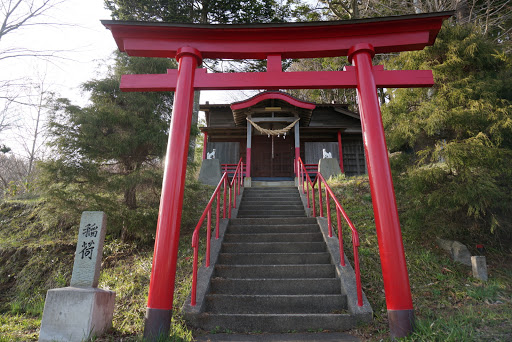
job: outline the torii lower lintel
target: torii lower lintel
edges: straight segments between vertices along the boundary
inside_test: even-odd
[[[209,73],[203,68],[195,70],[194,85],[195,90],[235,90],[268,89],[276,90],[281,89],[319,89],[342,88],[357,88],[355,67],[347,66],[344,71],[314,71],[292,72],[273,71],[244,73]],[[398,88],[421,87],[430,87],[434,84],[432,70],[384,70],[383,66],[376,65],[372,67],[377,88]],[[169,69],[167,74],[154,74],[122,75],[120,90],[129,92],[146,91],[175,91],[178,73],[177,69]]]

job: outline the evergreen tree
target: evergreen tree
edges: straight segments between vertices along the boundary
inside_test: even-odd
[[[67,98],[56,101],[55,110],[50,119],[50,125],[52,144],[56,151],[56,157],[42,164],[43,170],[43,184],[56,208],[74,208],[78,211],[86,209],[105,210],[109,215],[109,223],[120,231],[123,238],[127,239],[137,231],[141,232],[145,226],[151,225],[150,229],[154,229],[154,224],[158,208],[158,189],[161,184],[161,169],[160,165],[165,149],[173,99],[172,93],[124,93],[119,90],[121,75],[129,73],[165,73],[167,69],[173,67],[175,63],[167,59],[131,58],[119,53],[115,58],[115,63],[105,78],[92,80],[83,85],[84,90],[90,92],[90,104],[84,107],[74,106]]]
[[[291,4],[298,0],[292,0],[285,2],[274,0],[250,0],[246,1],[228,0],[158,0],[154,1],[142,0],[105,0],[105,7],[110,10],[113,19],[121,20],[158,21],[181,23],[226,24],[281,22],[291,18]],[[199,92],[196,90],[194,98],[194,107],[192,119],[192,130],[189,143],[189,152],[188,157],[189,161],[194,161],[195,139],[199,132],[197,128],[199,105]],[[230,71],[239,70],[252,71],[264,69],[266,64],[258,61],[246,61],[245,63],[227,62],[223,71]],[[219,61],[204,61],[205,66],[214,70],[219,70]]]
[[[405,186],[398,197],[406,200],[402,203],[407,208],[406,223],[424,231],[430,229],[437,234],[451,235],[462,239],[471,237],[488,238],[490,233],[495,237],[510,237],[512,230],[510,226],[512,197],[510,191],[512,156],[512,60],[503,50],[503,46],[497,45],[476,26],[452,26],[447,24],[440,33],[434,46],[419,51],[402,53],[387,63],[388,69],[433,69],[436,84],[430,89],[400,89],[390,91],[391,101],[383,107],[383,117],[389,149],[393,152],[402,151],[402,163],[395,161],[396,173],[402,172],[400,183]]]
[[[247,1],[227,0],[159,0],[154,1],[142,0],[105,0],[105,5],[112,13],[112,18],[120,20],[161,21],[167,22],[184,23],[207,23],[216,24],[239,23],[261,23],[286,20],[290,14],[290,3],[273,0],[251,0]]]

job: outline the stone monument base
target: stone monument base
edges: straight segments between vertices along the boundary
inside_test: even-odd
[[[40,332],[39,341],[43,342],[48,341],[59,341],[80,342],[94,336],[99,336],[112,326],[112,321],[114,308],[115,292],[94,288],[87,288],[68,287],[48,290],[46,298]]]
[[[220,159],[204,159],[202,162],[198,180],[202,183],[205,184],[214,186],[218,185],[219,182],[222,176],[221,170]]]

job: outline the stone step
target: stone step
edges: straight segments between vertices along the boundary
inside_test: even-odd
[[[276,187],[281,188],[285,187],[286,188],[293,188],[297,189],[294,181],[252,181],[251,184],[251,189],[254,188],[272,188]]]
[[[341,285],[340,280],[336,278],[284,279],[227,279],[214,277],[211,281],[210,290],[210,294],[242,294],[251,295],[255,294],[264,295],[300,295],[323,294],[341,294]]]
[[[224,278],[249,279],[266,279],[309,278],[335,278],[335,269],[334,265],[330,264],[282,265],[235,265],[217,264],[215,267],[214,277]]]
[[[271,233],[282,234],[313,233],[319,232],[318,225],[310,224],[295,224],[291,225],[232,225],[228,227],[227,234],[267,234]]]
[[[308,217],[306,218],[236,218],[230,219],[230,226],[243,225],[280,225],[301,224],[313,224],[317,225],[317,220],[313,217]]]
[[[310,233],[280,233],[278,229],[276,229],[276,233],[258,233],[254,234],[250,233],[240,234],[234,234],[230,233],[225,235],[224,241],[227,242],[323,242],[323,237],[320,232]]]
[[[298,253],[325,252],[326,250],[326,246],[324,242],[277,242],[271,243],[267,242],[261,243],[232,243],[224,242],[221,251],[225,253]]]
[[[282,218],[289,218],[302,217],[306,217],[301,215],[296,215],[290,216],[285,214],[281,215],[277,215],[277,214],[270,217]],[[248,218],[265,218],[270,216],[266,215],[256,215],[248,214],[244,216],[241,217]]]
[[[275,193],[270,192],[266,193],[262,192],[260,193],[244,193],[243,196],[244,199],[250,199],[257,200],[261,198],[273,198],[278,199],[276,198],[285,199],[291,199],[300,198],[300,196],[298,192],[294,193],[290,193],[274,192]]]
[[[302,204],[302,201],[299,196],[295,197],[284,196],[282,197],[266,197],[258,198],[244,197],[241,201],[241,205],[245,205],[250,204],[252,205],[257,204],[266,204],[271,203],[282,204],[286,204],[288,203],[296,205],[297,204]]]
[[[269,204],[273,203],[278,204],[302,205],[302,200],[298,197],[296,198],[287,198],[279,199],[271,198],[249,199],[242,199],[240,205],[241,206],[249,205],[262,204]]]
[[[246,210],[239,209],[237,216],[241,218],[255,218],[278,217],[306,217],[304,209],[296,210],[257,210],[250,209]]]
[[[215,329],[223,331],[227,329],[239,332],[270,332],[311,331],[330,330],[339,331],[348,330],[356,326],[355,318],[347,314],[233,314],[205,313],[198,318],[198,322],[204,330],[211,330]]]
[[[292,204],[284,202],[277,202],[262,203],[256,202],[253,204],[244,204],[239,207],[239,212],[252,211],[273,211],[278,210],[282,212],[285,211],[299,211],[304,212],[304,208],[302,204]]]
[[[247,191],[247,193],[268,192],[281,192],[298,193],[298,188],[292,187],[269,187],[267,188],[245,188],[244,192],[245,191]]]
[[[347,301],[346,296],[332,294],[330,295],[207,295],[206,300],[206,311],[213,313],[223,313],[228,314],[233,313],[248,314],[246,313],[287,314],[322,313],[334,313],[346,310],[347,306]]]
[[[325,252],[326,253],[220,253],[218,261],[219,264],[242,265],[253,265],[257,264],[264,265],[302,264],[330,264],[331,261],[329,253]]]

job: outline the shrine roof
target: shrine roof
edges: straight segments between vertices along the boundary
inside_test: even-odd
[[[359,120],[359,114],[354,112],[350,111],[347,104],[340,104],[330,103],[317,104],[310,102],[301,100],[287,93],[280,91],[266,91],[257,94],[250,98],[230,104],[212,104],[208,103],[200,105],[200,110],[207,112],[220,109],[224,111],[228,110],[232,112],[234,124],[238,127],[246,127],[246,117],[259,118],[265,118],[266,122],[271,122],[274,117],[276,118],[275,122],[279,122],[279,118],[300,118],[302,127],[308,126],[311,120],[313,113],[316,109],[325,108]]]
[[[187,46],[200,50],[203,58],[265,59],[268,55],[277,54],[285,58],[309,58],[347,55],[350,47],[358,43],[368,43],[373,45],[376,53],[382,53],[421,49],[433,43],[441,27],[443,21],[453,15],[453,11],[432,13],[337,21],[254,24],[186,24],[159,22],[144,22],[103,20],[102,24],[111,30],[120,50],[134,56],[163,57],[175,57],[177,49]]]
[[[300,100],[284,92],[278,91],[268,91],[259,93],[248,99],[233,103],[230,107],[233,113],[234,122],[238,126],[245,126],[246,122],[246,118],[255,115],[262,117],[276,114],[280,117],[287,116],[301,118],[301,125],[307,125],[311,119],[312,111],[317,106],[313,103]]]

